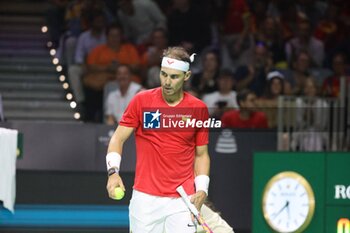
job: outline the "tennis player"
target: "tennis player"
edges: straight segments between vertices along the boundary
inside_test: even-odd
[[[179,233],[193,233],[197,231],[188,208],[175,190],[178,186],[182,185],[196,207],[200,209],[208,193],[210,161],[207,145],[208,141],[208,128],[200,127],[204,121],[208,119],[208,109],[202,101],[183,91],[184,83],[191,77],[190,64],[193,59],[182,47],[170,47],[164,51],[161,66],[160,77],[161,87],[140,92],[132,99],[124,113],[116,130],[110,141],[106,158],[107,167],[109,175],[107,189],[110,197],[114,197],[114,188],[119,187],[125,190],[119,171],[123,150],[123,144],[133,132],[135,133],[137,158],[132,198],[129,207],[130,229],[133,233]],[[127,151],[123,154],[127,156]]]

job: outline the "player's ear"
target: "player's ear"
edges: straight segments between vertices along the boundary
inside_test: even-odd
[[[187,71],[185,74],[184,81],[187,81],[189,79],[191,75],[191,71]]]

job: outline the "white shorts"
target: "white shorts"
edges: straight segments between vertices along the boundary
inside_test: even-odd
[[[133,192],[129,207],[130,232],[135,233],[192,233],[196,232],[196,226],[192,221],[191,214],[182,199],[180,198],[162,197],[150,195],[139,191],[133,190]]]

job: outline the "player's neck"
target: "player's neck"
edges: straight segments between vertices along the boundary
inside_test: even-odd
[[[184,96],[184,92],[182,91],[173,95],[167,96],[163,94],[165,93],[162,93],[163,98],[166,103],[170,106],[175,106],[177,105],[183,100]]]

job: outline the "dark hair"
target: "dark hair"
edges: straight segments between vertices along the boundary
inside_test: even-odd
[[[347,55],[347,54],[343,52],[339,51],[335,53],[332,57],[332,61],[337,57],[339,56],[342,57],[343,60],[346,65],[348,61],[347,58],[348,60]]]
[[[310,81],[312,83],[316,90],[316,95],[318,95],[320,90],[320,88],[315,77],[311,76],[309,76],[304,80],[302,90],[302,94],[305,95],[305,86],[307,85],[305,85],[307,81]]]
[[[159,27],[155,28],[152,32],[152,36],[155,32],[161,32],[164,36],[164,37],[168,38],[168,31],[166,29]]]
[[[246,100],[248,96],[248,95],[253,94],[255,95],[256,94],[252,91],[248,89],[244,89],[242,90],[237,93],[236,100],[238,105],[241,106],[240,103],[241,102]]]
[[[273,96],[271,91],[271,87],[273,80],[277,79],[280,80],[281,86],[282,86],[281,95],[285,94],[284,93],[284,79],[281,78],[277,76],[275,77],[273,77],[267,81],[266,89],[265,90],[264,97],[268,98],[272,98]]]
[[[119,23],[115,22],[110,24],[109,24],[106,30],[106,35],[108,35],[110,31],[110,30],[115,29],[119,30],[123,35],[123,28]]]
[[[176,59],[187,62],[191,64],[190,57],[190,56],[187,52],[183,47],[169,47],[163,51],[163,57],[169,57],[175,59]]]
[[[121,63],[123,64],[118,64],[118,67],[117,65],[116,71],[118,71],[120,67],[125,67],[130,71],[128,72],[132,73],[131,67],[127,64],[125,64]]]
[[[310,66],[312,66],[313,61],[311,56],[307,50],[301,50],[297,52],[293,51],[292,54],[291,62],[290,66],[293,70],[294,69],[294,65],[298,60],[302,54],[306,55],[309,59],[310,63]]]
[[[203,62],[207,55],[210,54],[214,54],[216,58],[218,65],[218,67],[221,67],[221,58],[219,53],[216,49],[210,48],[206,48],[208,49],[204,49],[202,53],[204,55],[200,56],[202,57],[202,62]]]

